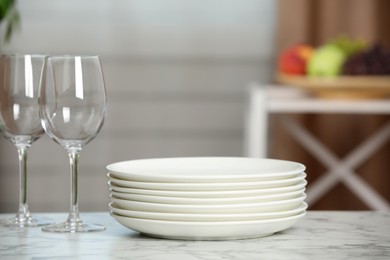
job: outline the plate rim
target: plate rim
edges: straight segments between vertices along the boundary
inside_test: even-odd
[[[165,194],[170,194],[170,196],[173,196],[172,194],[176,194],[175,196],[179,196],[181,197],[184,195],[188,196],[189,194],[194,196],[188,198],[197,198],[196,196],[200,195],[215,196],[225,196],[230,195],[241,196],[241,194],[245,194],[258,193],[266,194],[278,192],[283,192],[281,193],[292,191],[290,190],[295,190],[306,187],[308,183],[306,179],[304,179],[299,183],[294,185],[283,187],[258,188],[256,189],[234,190],[226,190],[204,191],[205,190],[199,191],[184,191],[160,190],[156,190],[136,188],[125,187],[117,186],[108,181],[109,188],[118,189],[128,189],[134,192],[141,191],[141,192],[152,193],[156,196],[167,196]],[[133,193],[127,191],[126,193]],[[287,191],[284,190],[287,189]]]
[[[291,183],[305,179],[308,175],[304,172],[297,176],[292,178],[273,180],[260,181],[234,182],[204,182],[196,183],[190,182],[192,183],[182,182],[177,183],[165,182],[150,182],[128,181],[120,179],[115,179],[117,178],[111,176],[111,172],[107,174],[108,179],[118,186],[125,187],[145,186],[149,186],[149,188],[153,187],[158,187],[166,189],[172,189],[172,187],[181,189],[186,188],[191,189],[202,188],[200,189],[207,188],[223,188],[255,186],[258,185],[263,186],[285,184]],[[132,186],[121,186],[120,182],[123,185],[134,185]],[[159,188],[152,188],[157,189]]]
[[[129,197],[133,197],[142,196],[134,201],[139,201],[143,196],[145,200],[150,199],[152,200],[162,198],[162,200],[166,200],[168,202],[151,202],[154,203],[159,203],[182,204],[195,205],[204,203],[208,203],[210,205],[221,203],[229,202],[234,201],[233,204],[237,203],[241,203],[242,201],[249,200],[278,200],[290,196],[296,196],[301,195],[305,193],[305,187],[297,190],[284,193],[268,194],[264,195],[252,196],[237,197],[229,198],[184,198],[180,197],[158,196],[138,194],[130,194],[124,193],[124,196],[129,196],[126,198],[120,198],[121,195],[116,192],[110,192],[110,195],[118,199],[133,200]],[[172,202],[176,200],[181,202]],[[149,202],[147,201],[140,201],[143,202]]]
[[[271,201],[254,203],[246,203],[217,205],[213,205],[207,204],[203,205],[197,204],[199,205],[188,205],[178,204],[158,203],[154,203],[134,201],[120,199],[114,198],[110,195],[111,202],[115,202],[118,201],[118,204],[122,203],[124,204],[131,203],[142,206],[157,207],[163,207],[169,209],[184,209],[182,210],[190,209],[194,210],[195,209],[203,210],[212,209],[227,209],[236,208],[234,209],[241,208],[255,207],[270,206],[276,206],[281,205],[303,201],[308,197],[305,193],[301,196],[296,198],[275,201]]]
[[[202,213],[201,216],[204,217],[208,217],[215,218],[220,217],[224,218],[235,217],[239,218],[250,217],[263,217],[267,216],[287,214],[291,214],[302,211],[306,211],[308,207],[307,203],[303,201],[300,206],[294,209],[282,211],[265,212],[251,213]],[[129,210],[116,207],[112,205],[116,202],[110,202],[108,206],[111,212],[112,209],[116,210],[132,212],[138,213],[151,216],[159,217],[163,216],[168,217],[196,217],[200,215],[196,213],[179,213],[157,212],[153,212],[133,210]],[[214,221],[209,221],[212,222]],[[225,222],[227,221],[222,221]]]
[[[301,163],[292,161],[278,159],[262,158],[240,157],[171,157],[167,158],[158,158],[142,159],[122,161],[112,163],[106,166],[106,168],[109,172],[113,172],[117,174],[124,174],[121,176],[131,176],[132,178],[143,179],[162,179],[167,180],[171,179],[188,180],[186,181],[199,179],[206,180],[222,180],[227,178],[234,179],[267,178],[278,176],[287,176],[302,172],[306,170],[306,166]],[[169,174],[169,170],[163,171],[159,169],[153,172],[149,171],[140,171],[139,173],[131,172],[125,172],[115,169],[115,166],[127,163],[147,162],[160,161],[171,161],[175,162],[182,160],[215,160],[213,159],[222,160],[226,160],[259,161],[276,163],[283,163],[295,165],[297,169],[284,172],[277,171],[270,173],[254,173],[234,175],[230,174],[226,175],[221,174],[215,175],[209,173],[206,175],[183,174],[184,169],[170,169],[174,171],[181,171],[181,173],[175,173],[169,176],[165,175],[161,175],[161,171],[165,174]],[[212,171],[216,169],[213,169],[202,168],[204,169],[195,169],[198,170],[207,170]]]
[[[128,217],[118,215],[114,213],[111,214],[121,218],[131,219],[148,222],[160,223],[162,222],[165,224],[177,225],[182,226],[212,226],[217,225],[215,226],[236,225],[243,225],[264,224],[284,222],[285,222],[297,219],[304,217],[307,213],[306,211],[303,212],[297,215],[280,218],[272,219],[257,220],[237,221],[229,221],[217,222],[219,221],[211,222],[206,222],[184,221],[176,221],[162,220],[144,219]]]

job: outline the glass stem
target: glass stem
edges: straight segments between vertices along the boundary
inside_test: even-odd
[[[19,145],[17,148],[18,152],[19,164],[19,207],[17,215],[19,222],[23,222],[28,220],[29,217],[30,219],[30,214],[27,203],[27,151],[29,147],[28,145]]]
[[[79,217],[78,200],[78,163],[80,152],[80,150],[76,149],[72,150],[68,150],[68,152],[70,163],[70,185],[71,189],[70,200],[70,213],[68,219],[68,223],[72,226],[78,225],[82,222],[80,216]]]

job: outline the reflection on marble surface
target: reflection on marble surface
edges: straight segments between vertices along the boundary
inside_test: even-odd
[[[309,211],[306,216],[291,228],[268,237],[254,239],[223,241],[185,241],[156,239],[143,236],[118,224],[108,213],[87,213],[82,216],[87,221],[106,224],[107,230],[103,232],[78,234],[65,234],[45,233],[39,228],[18,229],[14,228],[0,227],[0,259],[125,259],[148,260],[224,260],[237,259],[241,260],[260,259],[390,259],[390,212],[349,212]],[[55,220],[60,220],[64,218],[65,214],[41,214],[41,216],[51,217]],[[9,215],[1,214],[1,219]]]

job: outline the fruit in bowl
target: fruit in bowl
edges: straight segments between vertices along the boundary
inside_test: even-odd
[[[318,48],[313,55],[308,64],[308,76],[325,77],[330,77],[339,75],[341,73],[343,65],[347,57],[346,55],[341,49],[334,45],[325,45],[325,46]]]
[[[282,52],[279,57],[279,64],[277,78],[277,82],[287,85],[304,88],[319,96],[329,98],[386,98],[390,97],[390,50],[378,45],[368,45],[361,40],[357,40],[345,37],[340,37],[317,47],[313,47],[303,44],[293,46]]]
[[[342,74],[343,67],[348,58],[366,49],[366,43],[361,40],[357,40],[344,36],[330,41],[316,48],[307,44],[296,44],[282,51],[279,56],[278,69],[280,73],[290,75],[297,75],[315,77],[334,77]]]
[[[339,75],[342,73],[344,64],[349,57],[361,51],[366,48],[366,44],[360,40],[355,40],[345,37],[340,37],[340,38],[325,44],[321,46],[315,50],[312,57],[308,63],[308,76],[321,77],[334,77]]]
[[[280,54],[279,59],[278,65],[279,69],[282,73],[298,75],[302,75],[306,74],[307,63],[311,56],[314,49],[309,45],[303,44],[297,44],[285,50]]]
[[[390,50],[385,49],[383,46],[377,44],[361,52],[355,54],[348,58],[344,64],[342,73],[345,75],[369,75],[373,76],[386,75],[390,75]]]

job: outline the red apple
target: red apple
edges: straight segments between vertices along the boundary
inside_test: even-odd
[[[303,44],[298,44],[300,45],[295,45],[281,52],[279,57],[279,61],[278,68],[280,72],[287,74],[303,75],[307,73],[306,72],[307,63],[311,56],[313,52],[313,48],[309,45]]]

